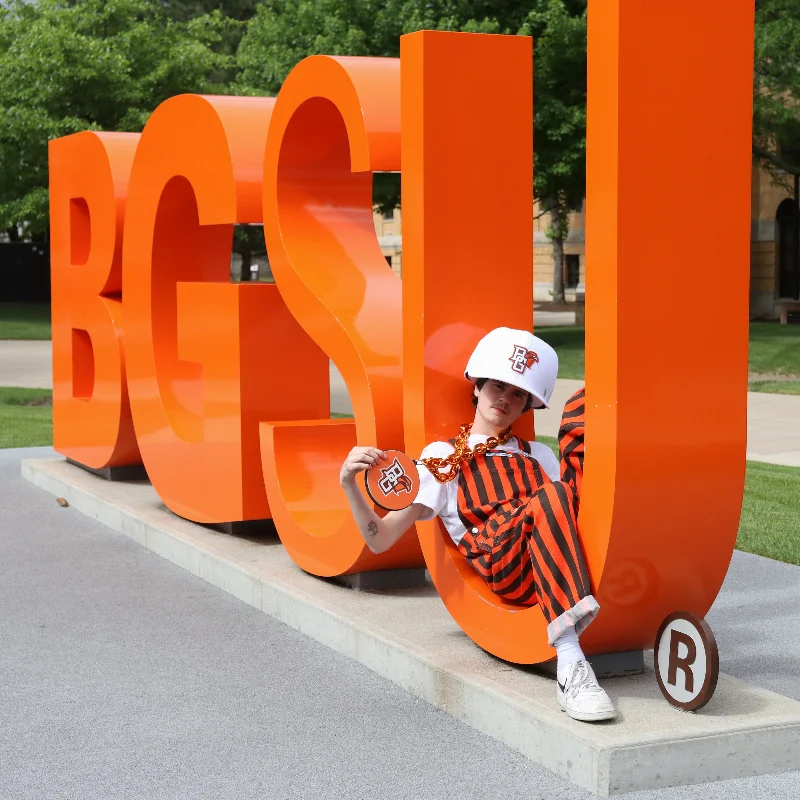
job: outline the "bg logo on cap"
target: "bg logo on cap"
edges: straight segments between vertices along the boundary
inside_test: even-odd
[[[539,362],[539,358],[536,352],[524,347],[518,345],[514,345],[513,355],[508,359],[512,365],[511,369],[520,374],[524,374],[527,369],[533,366],[533,364]]]

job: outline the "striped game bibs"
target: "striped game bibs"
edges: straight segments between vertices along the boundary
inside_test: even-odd
[[[583,398],[580,392],[567,403],[571,416],[564,418],[572,426],[564,437],[570,472],[565,477],[565,462],[562,461],[562,481],[551,482],[531,454],[528,442],[519,441],[522,453],[493,450],[462,463],[458,487],[458,514],[467,529],[459,544],[459,549],[495,593],[508,600],[528,605],[539,603],[549,623],[574,607],[592,591],[577,531],[576,519],[583,452]]]

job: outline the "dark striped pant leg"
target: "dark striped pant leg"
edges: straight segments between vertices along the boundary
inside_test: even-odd
[[[458,547],[473,567],[486,581],[492,591],[507,600],[528,605],[539,603],[549,624],[591,593],[591,585],[577,530],[575,506],[576,494],[571,485],[559,481],[544,485],[516,510],[492,519],[480,532],[466,532]]]
[[[566,403],[562,417],[558,438],[561,457],[561,480],[571,485],[575,491],[576,497],[575,509],[577,513],[582,484],[584,456],[585,406],[585,388],[580,388]]]
[[[493,592],[507,600],[524,605],[535,605],[540,601],[530,556],[525,527],[525,505],[520,505],[516,510],[510,511],[492,519],[478,532],[468,531],[461,540],[459,548],[471,565],[483,578]]]
[[[541,487],[529,500],[525,508],[524,525],[531,564],[538,590],[539,602],[549,623],[572,608],[592,592],[589,575],[577,530],[576,509],[577,496],[574,489],[570,484],[559,481]]]

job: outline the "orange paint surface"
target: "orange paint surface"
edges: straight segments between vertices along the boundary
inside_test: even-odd
[[[465,364],[479,339],[498,326],[530,329],[533,322],[533,271],[532,46],[529,38],[422,32],[401,39],[403,99],[403,224],[404,392],[406,451],[415,458],[427,443],[456,436],[461,424],[472,421],[471,386],[464,377]],[[460,554],[439,520],[416,525],[428,568],[441,597],[460,626],[478,645],[507,660],[531,663],[550,658],[541,608],[516,605],[500,600]],[[519,435],[533,439],[530,413],[514,427]]]
[[[123,249],[123,289],[126,317],[125,348],[134,423],[142,457],[152,483],[167,506],[182,517],[206,523],[266,518],[270,513],[261,476],[257,423],[265,419],[294,419],[327,412],[329,395],[302,392],[286,381],[296,363],[302,363],[305,375],[327,377],[328,363],[288,313],[275,285],[230,284],[230,256],[234,223],[261,221],[260,182],[264,144],[273,101],[268,99],[185,96],[174,97],[159,106],[144,129],[132,169],[126,219],[128,232]]]
[[[372,172],[400,169],[400,67],[398,59],[314,57],[300,62],[285,80],[271,119],[265,155],[264,190],[265,235],[274,277],[289,310],[337,366],[348,388],[354,411],[354,422],[328,419],[327,408],[317,421],[265,423],[261,426],[264,479],[278,532],[287,551],[302,568],[315,574],[329,576],[370,570],[412,567],[424,564],[413,527],[391,550],[378,556],[370,552],[361,537],[339,484],[339,470],[349,450],[356,445],[403,449],[402,305],[400,279],[388,269],[376,238],[372,208]],[[328,388],[327,372],[316,385],[300,368],[296,374],[305,392],[314,393]]]
[[[82,132],[50,142],[51,301],[53,364],[53,409],[54,447],[60,454],[93,468],[139,464],[140,459],[129,406],[122,339],[123,312],[120,294],[122,274],[121,255],[124,211],[131,165],[139,138],[139,134]]]
[[[136,462],[138,450],[157,491],[173,512],[203,523],[273,517],[285,548],[300,567],[319,576],[426,565],[454,619],[479,646],[511,662],[534,663],[551,658],[542,611],[501,601],[463,560],[438,522],[420,524],[386,554],[370,554],[353,522],[337,479],[344,456],[355,443],[419,454],[424,444],[453,436],[474,414],[462,369],[479,338],[496,326],[530,328],[533,321],[532,46],[527,38],[422,31],[402,38],[400,60],[314,56],[298,64],[276,99],[179,96],[161,104],[140,136],[81,134],[51,143],[55,442],[60,452],[92,467]],[[582,639],[589,653],[649,647],[662,618],[678,607],[704,616],[721,586],[732,553],[741,505],[745,469],[753,0],[732,0],[721,18],[712,2],[648,4],[633,0],[593,0],[590,4],[587,225],[586,457],[579,527],[601,613]],[[403,173],[403,282],[387,268],[376,239],[371,207],[371,173],[401,169]],[[262,221],[276,285],[229,283],[232,225]],[[345,377],[355,420],[329,420],[329,358]],[[676,209],[685,208],[683,172],[691,168],[696,191],[690,226],[675,224]],[[673,277],[679,256],[695,291]],[[532,438],[532,415],[527,414],[516,432]]]
[[[715,599],[727,570],[736,538],[745,478],[750,218],[752,91],[754,3],[750,0],[735,0],[720,17],[716,4],[682,0],[664,5],[632,0],[595,0],[589,23],[589,91],[587,144],[586,451],[579,525],[601,612],[582,640],[592,652],[651,647],[660,622],[676,608],[704,616]],[[691,169],[693,201],[687,210],[684,175]],[[690,214],[689,224],[676,225],[676,210],[682,207]],[[676,262],[680,261],[685,281],[677,279]]]
[[[586,462],[579,526],[601,613],[581,640],[588,652],[611,652],[651,646],[660,621],[677,607],[705,615],[721,586],[734,547],[743,491],[745,459],[749,255],[750,97],[752,58],[752,3],[740,2],[709,41],[707,24],[685,25],[686,18],[697,20],[697,5],[655,7],[630,0],[594,0],[590,33],[587,228]],[[530,172],[524,145],[507,132],[530,135],[524,121],[508,119],[518,109],[530,119],[526,99],[531,64],[518,39],[491,57],[494,36],[468,43],[455,34],[421,33],[403,39],[404,314],[424,324],[405,328],[406,449],[414,455],[430,440],[448,438],[471,415],[461,370],[471,350],[485,331],[499,325],[524,327],[530,300],[530,199],[515,179]],[[418,524],[428,569],[448,609],[468,635],[491,653],[515,663],[536,663],[552,657],[540,608],[525,609],[497,598],[463,560],[438,522]],[[698,213],[705,223],[676,243],[671,215],[681,202],[684,184],[674,178],[697,157],[698,133],[715,148],[714,168],[702,176]],[[684,286],[673,280],[677,246],[683,262],[714,282],[715,312],[709,313],[704,302],[712,287],[688,297]],[[467,87],[493,106],[472,109],[466,91],[458,95],[446,77],[446,66],[456,64]],[[466,195],[471,201],[463,216],[450,217],[446,210]],[[486,300],[498,273],[498,304]],[[722,282],[713,264],[726,265]],[[470,163],[459,175],[453,165]],[[450,364],[443,354],[458,353]]]

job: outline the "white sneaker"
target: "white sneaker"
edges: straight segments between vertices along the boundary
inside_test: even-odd
[[[565,669],[563,684],[557,677],[557,699],[562,711],[566,712],[572,718],[582,721],[597,721],[614,719],[617,715],[615,707],[605,691],[600,687],[590,664],[586,660],[581,660],[568,665]]]

